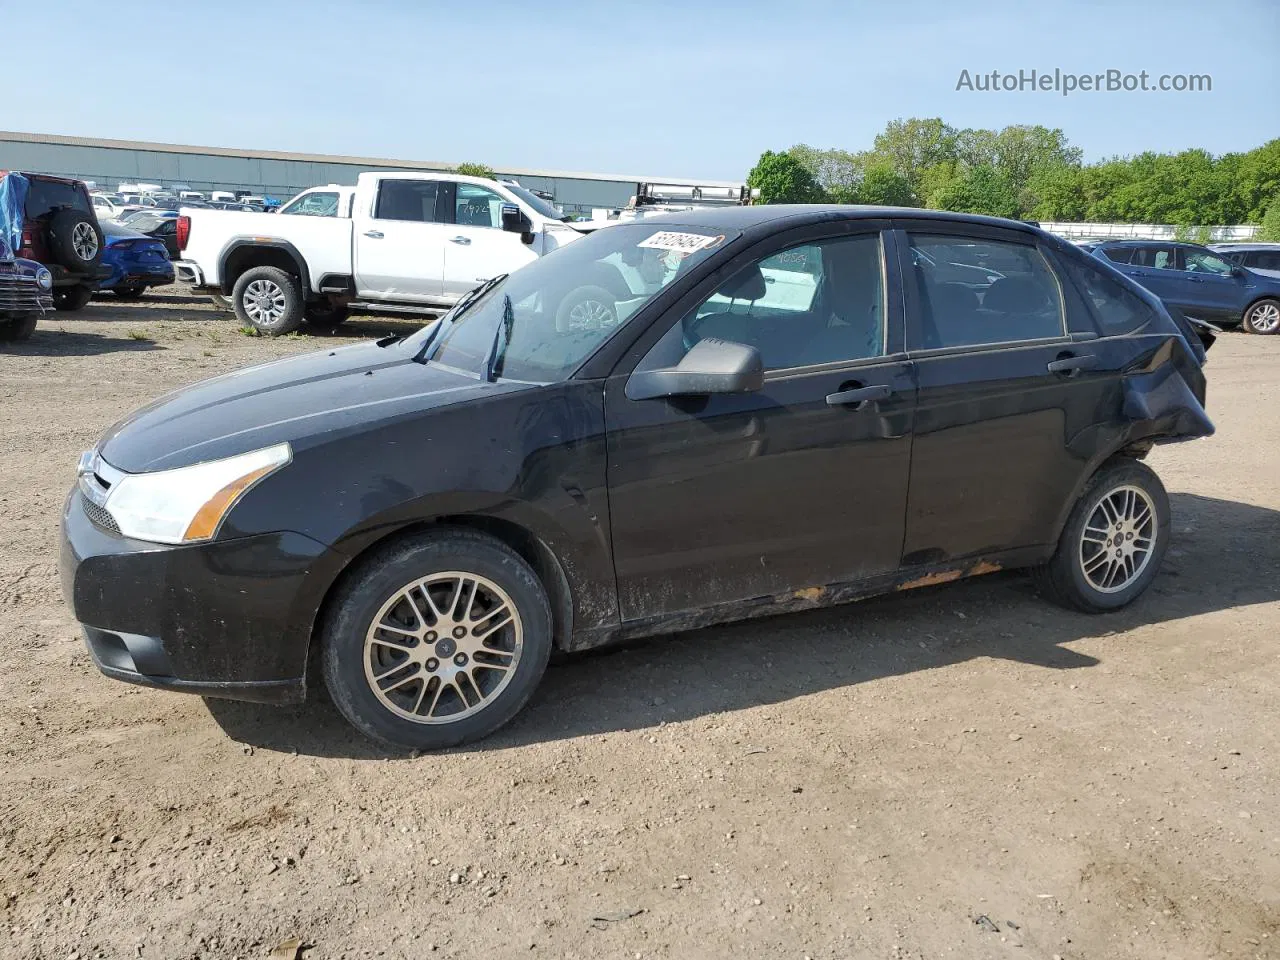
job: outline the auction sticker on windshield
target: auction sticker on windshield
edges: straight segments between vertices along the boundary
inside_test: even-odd
[[[654,234],[637,244],[638,248],[648,248],[690,253],[714,246],[724,239],[723,235],[713,236],[692,233],[668,231],[661,231]]]

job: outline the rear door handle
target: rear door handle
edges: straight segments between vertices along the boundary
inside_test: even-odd
[[[1136,270],[1128,271],[1130,276],[1144,277],[1148,275],[1143,271]]]
[[[1202,278],[1194,276],[1189,276],[1186,278],[1189,282],[1200,283],[1205,282]]]
[[[878,384],[869,386],[857,387],[836,392],[826,396],[826,403],[831,406],[841,406],[852,405],[854,409],[858,409],[868,402],[885,399],[892,395],[893,389],[887,384]]]
[[[1083,354],[1076,356],[1069,355],[1060,357],[1047,363],[1047,368],[1049,372],[1061,374],[1072,375],[1078,371],[1095,368],[1098,364],[1098,359],[1095,355]]]
[[[384,233],[377,230],[369,230],[364,233],[364,236],[375,239],[380,239],[384,238]]]
[[[471,245],[471,239],[465,236],[456,236],[450,239],[451,242],[462,245]]]

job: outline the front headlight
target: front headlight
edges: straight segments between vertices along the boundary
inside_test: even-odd
[[[123,536],[142,540],[175,544],[209,540],[216,534],[222,520],[242,495],[256,483],[292,460],[290,444],[284,443],[237,456],[161,472],[126,475],[109,490],[104,506],[115,520]]]
[[[51,272],[42,266],[36,273],[35,279],[38,286],[43,290],[51,290],[53,285],[53,280]]]

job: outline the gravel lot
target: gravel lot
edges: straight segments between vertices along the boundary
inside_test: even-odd
[[[1150,460],[1172,492],[1176,541],[1155,587],[1131,609],[1103,618],[1073,614],[1041,603],[1023,576],[1001,575],[836,609],[690,633],[556,665],[517,723],[477,748],[423,757],[392,756],[351,734],[322,697],[296,710],[216,702],[128,687],[96,673],[60,596],[56,566],[59,511],[79,454],[117,417],[170,389],[243,365],[315,348],[336,338],[252,339],[202,301],[160,292],[133,306],[107,300],[43,324],[31,342],[0,348],[0,677],[0,956],[18,958],[261,958],[292,937],[304,945],[288,957],[994,958],[1255,958],[1280,956],[1280,339],[1226,334],[1210,354],[1210,405],[1217,437],[1157,450]],[[415,323],[369,317],[343,331],[368,338]]]

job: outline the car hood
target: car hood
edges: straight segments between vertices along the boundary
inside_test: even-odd
[[[414,347],[402,341],[384,347],[372,343],[303,355],[249,368],[202,382],[160,399],[130,415],[108,430],[98,448],[103,458],[114,467],[130,473],[170,469],[231,456],[286,441],[297,449],[444,406],[535,387],[515,380],[487,383],[442,365],[414,361]]]

